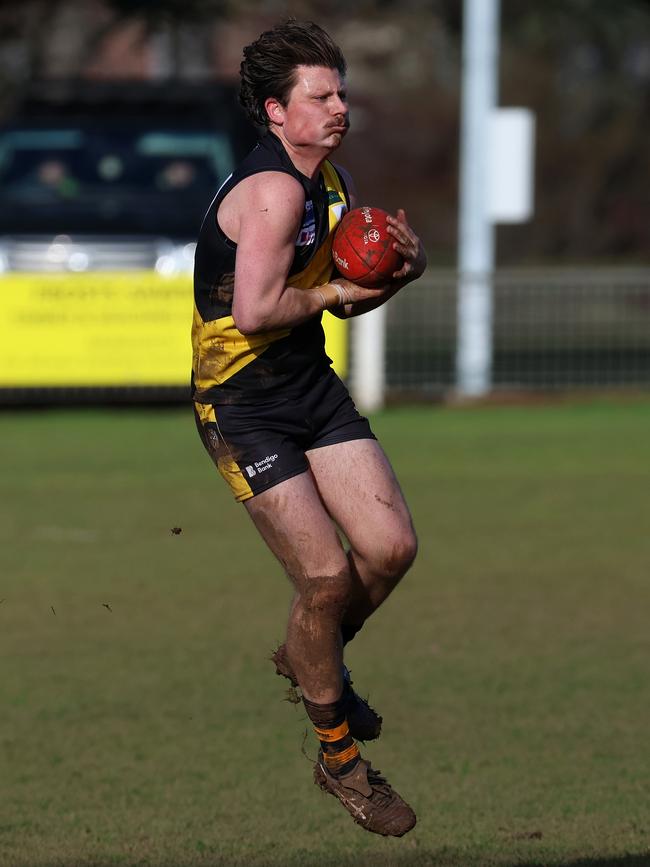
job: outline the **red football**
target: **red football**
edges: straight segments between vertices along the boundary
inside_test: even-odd
[[[345,215],[335,233],[332,248],[333,259],[340,275],[359,285],[367,288],[380,287],[391,281],[394,272],[400,270],[403,264],[403,257],[393,249],[394,238],[387,230],[387,212],[376,207],[364,206],[352,210]]]

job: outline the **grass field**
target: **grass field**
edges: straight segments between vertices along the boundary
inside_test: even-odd
[[[397,470],[414,513],[422,548],[415,568],[348,651],[356,685],[385,716],[384,736],[364,751],[416,808],[419,826],[403,840],[382,840],[356,827],[338,803],[311,784],[311,765],[301,751],[306,724],[303,710],[284,701],[284,684],[266,659],[282,632],[290,595],[288,584],[207,460],[187,411],[69,411],[0,415],[0,864],[21,867],[89,865],[334,867],[436,865],[554,865],[638,867],[650,864],[650,402],[458,409],[399,409],[379,415],[372,422]],[[309,736],[304,750],[313,757],[316,742]]]

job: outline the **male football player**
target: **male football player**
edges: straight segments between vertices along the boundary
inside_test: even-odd
[[[355,738],[369,740],[378,736],[382,720],[354,691],[343,663],[343,648],[387,597],[413,562],[418,547],[409,512],[391,467],[365,419],[360,416],[325,354],[321,315],[326,308],[339,317],[357,316],[384,303],[398,290],[424,272],[426,256],[402,209],[389,222],[395,248],[405,261],[383,289],[364,289],[335,275],[331,255],[332,235],[345,211],[354,206],[354,194],[348,174],[328,160],[348,131],[348,106],[345,85],[346,64],[340,49],[320,26],[292,19],[264,33],[243,51],[240,99],[251,121],[266,130],[259,143],[221,187],[205,215],[196,250],[193,337],[193,395],[199,432],[217,467],[288,574],[295,590],[284,643],[275,654],[277,670],[298,686],[320,743],[315,782],[339,799],[357,823],[373,833],[401,836],[415,825],[415,813],[359,752]],[[348,548],[342,546],[337,527],[346,535]]]

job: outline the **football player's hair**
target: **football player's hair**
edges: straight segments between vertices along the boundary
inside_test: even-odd
[[[343,78],[346,72],[346,62],[341,50],[327,33],[315,23],[299,21],[294,18],[290,19],[261,34],[257,40],[244,48],[240,71],[241,81],[239,99],[249,119],[256,124],[268,126],[269,120],[264,104],[269,97],[276,98],[281,105],[286,106],[295,81],[295,70],[297,66],[320,66],[337,70]]]

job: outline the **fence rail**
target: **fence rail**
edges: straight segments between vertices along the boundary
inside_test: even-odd
[[[501,271],[494,278],[492,381],[493,389],[547,390],[621,387],[650,388],[650,269],[533,269]],[[386,389],[388,397],[397,394],[439,397],[455,389],[457,274],[451,270],[430,270],[417,282],[405,288],[388,304],[386,344]]]

